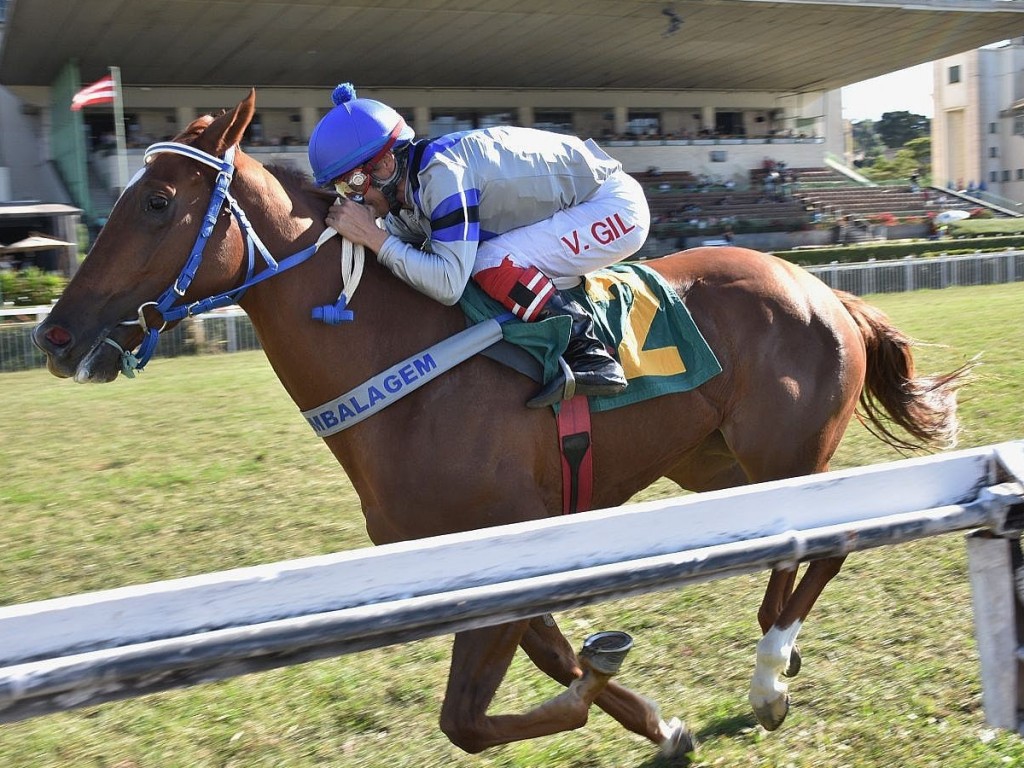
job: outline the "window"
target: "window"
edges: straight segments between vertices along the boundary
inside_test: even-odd
[[[1010,171],[1008,169],[1002,171],[1002,181],[1005,182],[1009,182],[1011,177]]]
[[[992,134],[996,134],[998,131],[998,127],[996,122],[993,122],[989,123],[989,133]]]
[[[1016,180],[1021,181],[1019,180],[1024,180],[1024,168],[1021,168],[1016,170]]]
[[[627,129],[628,134],[639,137],[650,136],[656,136],[660,134],[660,113],[656,112],[638,112],[630,111]]]
[[[497,111],[499,112],[477,113],[477,127],[482,128],[501,126],[515,125],[515,117],[512,111]]]
[[[573,112],[569,111],[559,111],[539,110],[535,110],[533,127],[538,129],[550,131],[563,134],[574,134]]]
[[[723,150],[712,150],[710,153],[710,162],[727,162],[727,151]]]
[[[471,110],[442,110],[432,114],[429,132],[431,136],[438,136],[449,133],[474,129],[481,129],[504,125],[515,125],[515,116],[512,110],[497,109],[493,111]]]
[[[949,84],[953,84],[961,82],[961,69],[960,65],[949,66],[948,73],[948,80]]]
[[[997,182],[998,180],[998,172],[996,171],[991,171],[989,175],[989,180],[992,182]]]
[[[994,158],[998,157],[998,147],[993,146],[989,148],[989,156],[990,158]]]
[[[474,115],[470,112],[447,112],[439,111],[431,115],[431,121],[429,127],[429,135],[437,136],[460,131],[474,129]]]
[[[1024,115],[1018,115],[1014,117],[1014,124],[1013,131],[1014,135],[1024,135]]]

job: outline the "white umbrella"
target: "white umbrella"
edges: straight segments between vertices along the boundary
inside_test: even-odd
[[[951,209],[940,212],[935,218],[935,223],[938,224],[943,225],[966,219],[970,217],[970,213],[967,211],[956,209]]]
[[[41,235],[32,235],[12,244],[0,247],[3,252],[18,252],[42,250],[60,247],[78,245],[75,243]]]

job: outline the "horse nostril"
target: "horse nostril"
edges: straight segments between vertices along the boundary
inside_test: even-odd
[[[71,334],[60,326],[52,326],[46,330],[44,337],[48,343],[57,348],[64,347],[73,340]]]

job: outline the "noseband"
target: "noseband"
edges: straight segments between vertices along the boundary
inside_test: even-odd
[[[175,281],[154,301],[143,302],[138,308],[136,318],[123,321],[119,325],[138,325],[145,336],[135,352],[125,349],[108,337],[103,340],[120,351],[122,373],[130,379],[147,364],[155,349],[161,332],[171,323],[225,306],[236,304],[250,287],[300,264],[315,254],[322,244],[338,233],[334,229],[326,228],[314,244],[280,261],[275,259],[258,236],[244,211],[229,189],[235,170],[234,161],[237,145],[228,148],[222,159],[187,144],[176,142],[161,142],[151,145],[145,152],[144,161],[148,163],[156,154],[168,152],[184,156],[215,169],[217,174],[212,195],[198,234],[189,256]],[[226,203],[245,237],[248,261],[246,277],[236,288],[190,303],[178,304],[193,281],[202,262],[203,254],[221,211]],[[364,249],[344,239],[342,250],[342,290],[336,303],[312,309],[313,318],[332,325],[354,318],[347,305],[359,282],[364,262]],[[154,310],[162,316],[159,327],[151,327],[145,317],[147,310]],[[256,252],[262,257],[264,268],[256,272]]]

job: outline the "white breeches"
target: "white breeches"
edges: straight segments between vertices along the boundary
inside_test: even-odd
[[[566,288],[578,284],[580,276],[618,262],[639,250],[646,240],[650,229],[650,210],[641,185],[623,170],[605,181],[591,198],[580,204],[557,212],[550,218],[534,224],[512,230],[480,244],[473,268],[474,275],[482,270],[499,266],[507,256],[520,267],[535,266],[551,278],[557,287]]]

